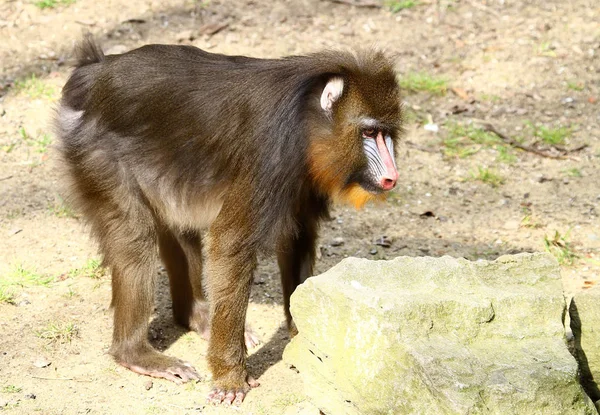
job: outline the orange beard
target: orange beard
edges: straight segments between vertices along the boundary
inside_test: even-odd
[[[372,200],[377,201],[385,201],[386,197],[385,194],[373,194],[363,189],[359,184],[353,184],[348,187],[342,190],[337,194],[335,199],[339,199],[344,202],[350,203],[352,205],[357,209],[363,208],[366,203]]]

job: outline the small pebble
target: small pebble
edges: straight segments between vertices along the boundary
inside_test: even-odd
[[[343,238],[341,237],[337,237],[333,239],[330,244],[333,247],[342,246],[345,242]]]
[[[154,381],[150,380],[146,382],[145,381],[144,386],[145,390],[150,390],[153,386],[153,382]]]
[[[439,132],[439,126],[436,124],[426,124],[425,126],[424,124],[424,128],[427,132],[428,131],[436,133]]]
[[[48,360],[42,357],[39,357],[32,365],[38,368],[43,368],[47,367],[51,365],[51,362]]]

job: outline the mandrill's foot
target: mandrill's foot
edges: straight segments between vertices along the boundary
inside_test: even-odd
[[[298,333],[298,330],[293,320],[290,317],[287,322],[288,331],[290,339],[294,338]]]
[[[203,338],[208,340],[210,336],[209,309],[208,303],[204,301],[195,301],[189,321],[187,324],[183,324],[181,325],[186,326],[191,330],[195,331]]]
[[[148,346],[144,351],[139,352],[111,352],[118,363],[134,372],[144,375],[171,380],[177,384],[181,384],[193,380],[199,380],[200,377],[192,365],[176,358],[164,355],[154,350]]]
[[[245,381],[238,384],[227,382],[215,382],[215,386],[208,395],[207,402],[216,405],[223,403],[227,405],[232,405],[240,406],[249,390],[253,388],[257,387],[261,384],[248,375]]]
[[[256,347],[260,344],[260,341],[258,337],[248,323],[245,327],[244,338],[245,344],[247,348],[248,349],[252,349]]]

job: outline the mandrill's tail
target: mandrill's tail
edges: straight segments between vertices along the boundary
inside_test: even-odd
[[[91,33],[87,33],[80,42],[76,45],[74,49],[75,61],[74,65],[77,69],[87,65],[97,63],[104,61],[105,56],[98,44],[95,42]]]

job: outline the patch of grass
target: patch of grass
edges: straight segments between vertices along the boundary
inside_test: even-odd
[[[561,145],[565,143],[572,133],[571,128],[561,126],[557,127],[549,127],[542,125],[535,125],[531,123],[528,123],[529,128],[532,130],[534,136],[540,139],[546,144],[551,145]]]
[[[544,243],[546,251],[553,255],[561,265],[573,265],[579,257],[574,251],[569,240],[570,229],[565,235],[561,235],[557,230],[552,237],[544,236]]]
[[[16,92],[25,94],[32,99],[53,99],[57,96],[57,91],[55,87],[46,83],[42,80],[38,78],[35,74],[33,74],[27,78],[15,82],[15,88]]]
[[[449,132],[449,136],[455,138],[467,138],[474,143],[479,144],[486,145],[490,146],[499,142],[500,142],[499,138],[494,134],[481,128],[478,128],[472,125],[467,125],[467,126],[456,123],[454,123],[447,126]]]
[[[23,216],[24,212],[23,208],[14,208],[16,209],[11,209],[7,212],[6,217],[8,220],[12,220],[20,217]]]
[[[0,304],[7,304],[14,305],[16,304],[16,300],[15,295],[12,291],[7,290],[6,288],[0,287]]]
[[[35,331],[35,334],[40,338],[46,340],[50,343],[69,343],[78,335],[79,329],[73,322],[49,322],[46,326]]]
[[[536,50],[537,55],[542,56],[549,57],[553,57],[553,58],[557,56],[556,52],[554,51],[554,47],[552,46],[550,42],[542,42],[537,48],[537,52]]]
[[[152,404],[145,408],[145,412],[150,415],[159,415],[165,413],[165,410],[166,409],[162,408],[156,404]],[[194,382],[189,382],[192,383]]]
[[[496,144],[496,148],[500,151],[500,147],[506,147],[500,145],[501,141],[497,136],[492,133],[470,125],[463,125],[456,123],[448,123],[446,127],[448,131],[447,138],[443,140],[442,144],[444,148],[444,155],[448,157],[457,158],[465,158],[478,152],[483,147],[492,147]],[[508,152],[509,150],[505,148],[503,151]]]
[[[425,73],[418,73],[409,73],[399,78],[399,84],[402,89],[411,93],[426,92],[441,96],[446,94],[448,87],[446,79],[440,77],[436,77]]]
[[[33,269],[27,268],[22,264],[18,264],[11,269],[7,274],[0,277],[0,303],[15,304],[15,294],[14,287],[18,287],[22,288],[34,286],[49,286],[54,279],[53,277],[39,273]]]
[[[394,190],[387,192],[387,193],[386,197],[388,201],[392,201],[399,202],[402,200],[402,195],[399,191],[395,190]]]
[[[527,213],[521,220],[520,226],[525,228],[529,228],[534,229],[541,228],[542,226],[533,216],[531,213]]]
[[[569,81],[567,83],[567,88],[574,91],[578,91],[579,92],[584,90],[585,86],[585,84],[581,82]]]
[[[185,390],[188,392],[193,392],[198,391],[199,388],[197,387],[199,386],[197,382],[191,381],[193,382],[186,382],[184,386]]]
[[[505,179],[493,170],[486,167],[478,167],[476,171],[470,173],[472,180],[480,181],[493,187],[498,187],[504,183]]]
[[[69,286],[69,290],[64,294],[63,293],[63,297],[67,299],[71,299],[79,295],[70,287]]]
[[[101,265],[101,261],[95,258],[91,258],[86,261],[83,267],[71,270],[68,274],[69,277],[86,277],[94,279],[99,279],[105,275],[105,269]]]
[[[443,152],[446,157],[453,158],[465,158],[475,154],[480,150],[480,147],[475,146],[471,145],[466,145],[464,139],[458,138],[453,138],[449,139],[445,139],[442,143],[444,147]]]
[[[511,148],[507,146],[502,145],[498,145],[497,144],[496,149],[498,152],[497,160],[502,163],[508,164],[512,164],[516,162],[517,158],[513,153]]]
[[[413,8],[419,4],[419,0],[388,0],[384,3],[389,9],[392,13],[397,13],[401,11],[401,10]]]
[[[75,3],[76,0],[40,0],[35,2],[34,3],[35,6],[41,9],[51,9],[56,8],[56,7],[61,5],[66,6]]]
[[[571,177],[582,177],[582,173],[581,173],[580,169],[576,168],[572,168],[570,169],[566,169],[562,171],[566,176]]]
[[[27,268],[22,264],[17,264],[0,282],[0,287],[15,286],[25,287],[36,286],[48,286],[54,279],[53,277],[39,273],[37,271]]]
[[[3,386],[1,390],[2,393],[18,393],[22,391],[22,388],[14,385],[5,385],[7,386]]]
[[[500,101],[501,99],[501,97],[497,95],[491,94],[483,94],[479,96],[482,101],[487,101],[495,103]]]
[[[65,218],[77,218],[76,213],[66,204],[62,198],[58,197],[58,200],[48,206],[48,210],[54,215],[58,217]]]
[[[49,134],[44,133],[36,137],[33,144],[37,153],[46,153],[47,150],[49,146],[52,142],[52,139]]]
[[[52,139],[49,134],[43,133],[39,134],[35,137],[29,134],[24,127],[20,127],[18,131],[23,141],[29,146],[34,147],[35,151],[39,153],[45,153],[52,142]]]
[[[10,153],[16,148],[19,143],[19,141],[17,140],[13,140],[13,141],[7,144],[1,146],[2,151],[8,154],[9,153]]]

